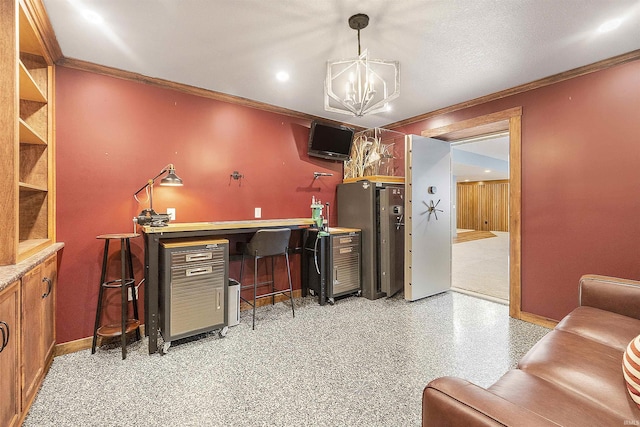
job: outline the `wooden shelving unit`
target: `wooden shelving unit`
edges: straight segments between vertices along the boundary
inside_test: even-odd
[[[53,104],[53,63],[38,30],[32,15],[34,4],[26,0],[3,1],[1,27],[3,65],[0,67],[2,87],[9,89],[0,98],[2,112],[0,124],[8,132],[0,138],[0,155],[4,158],[0,164],[6,170],[19,172],[13,177],[13,183],[2,185],[3,194],[0,198],[0,204],[5,204],[7,214],[0,218],[0,227],[3,237],[0,247],[0,265],[15,264],[55,242],[55,229],[54,196],[55,190],[54,165]]]

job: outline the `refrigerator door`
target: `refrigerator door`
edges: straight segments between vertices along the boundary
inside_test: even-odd
[[[403,255],[404,249],[404,188],[399,186],[388,186],[379,190],[379,196],[380,230],[379,241],[380,279],[381,291],[385,293],[387,297],[391,297],[404,287],[404,259]]]

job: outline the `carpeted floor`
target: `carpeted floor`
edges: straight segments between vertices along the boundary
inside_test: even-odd
[[[514,365],[532,345],[549,331],[545,328],[509,318],[507,306],[451,292],[414,302],[406,302],[401,296],[373,301],[356,297],[338,300],[334,306],[319,306],[312,297],[296,301],[296,317],[292,318],[289,304],[284,303],[258,308],[256,330],[252,332],[249,312],[243,312],[240,325],[231,328],[225,338],[210,334],[201,339],[172,346],[166,356],[148,355],[146,340],[129,345],[129,358],[121,360],[119,348],[101,349],[93,356],[89,350],[56,357],[25,422],[24,427],[70,426],[419,426],[421,422],[421,392],[430,379],[445,375],[461,376],[481,386],[489,386]]]
[[[452,245],[452,288],[490,297],[507,303],[509,298],[509,233],[493,231],[494,238],[483,238]]]

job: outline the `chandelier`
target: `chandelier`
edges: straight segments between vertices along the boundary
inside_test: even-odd
[[[361,52],[360,41],[360,30],[366,28],[370,18],[364,14],[357,14],[350,17],[348,21],[350,28],[357,30],[358,44],[358,57],[353,59],[327,62],[327,72],[325,82],[325,94],[324,98],[325,110],[360,117],[369,113],[374,114],[388,110],[388,102],[398,97],[399,93],[399,61],[369,59],[367,49]]]

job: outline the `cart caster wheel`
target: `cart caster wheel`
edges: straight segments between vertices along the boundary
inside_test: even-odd
[[[362,291],[359,290],[356,294],[357,297],[361,297],[362,295]]]
[[[316,295],[315,291],[310,289],[309,292],[308,290],[309,295],[314,296]]]
[[[334,305],[335,303],[334,298],[330,298],[327,300],[330,305]]]
[[[228,330],[228,328],[226,325],[224,328],[219,331],[219,336],[220,338],[224,338],[227,334]]]
[[[169,349],[171,345],[171,342],[165,342],[160,351],[161,356],[163,356],[167,354]]]

